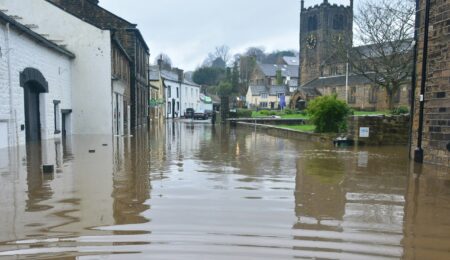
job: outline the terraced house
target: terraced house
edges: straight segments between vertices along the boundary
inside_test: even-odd
[[[123,103],[124,108],[130,105],[130,124],[132,129],[147,124],[149,119],[149,102],[150,98],[149,77],[149,62],[150,50],[143,37],[136,25],[116,15],[101,7],[98,0],[47,0],[50,2],[85,21],[105,30],[110,30],[117,47],[120,51],[124,50],[129,59],[130,73],[130,80],[129,103]],[[127,110],[122,112],[126,119]]]

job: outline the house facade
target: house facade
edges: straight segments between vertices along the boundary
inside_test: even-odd
[[[0,139],[0,149],[31,143],[60,138],[64,135],[72,133],[72,113],[73,109],[72,96],[72,68],[75,56],[73,53],[38,34],[9,16],[3,12],[0,12]]]
[[[149,75],[149,62],[150,50],[143,37],[136,25],[116,15],[101,7],[98,0],[46,0],[52,3],[79,18],[85,21],[105,30],[109,30],[116,38],[130,59],[130,88],[129,95],[130,116],[129,121],[131,125],[131,130],[137,127],[147,125],[149,118],[149,102],[150,98]]]
[[[185,79],[183,70],[177,69],[173,69],[172,71],[162,70],[161,73],[162,82],[165,89],[166,105],[166,110],[165,108],[166,115],[165,117],[171,119],[183,117],[185,113],[187,108],[192,108],[197,112],[200,108],[200,86],[186,79]]]
[[[150,117],[151,121],[161,122],[164,120],[166,113],[166,105],[165,90],[159,68],[158,66],[152,66],[150,69],[150,73],[149,78],[151,91],[150,94]]]
[[[0,6],[2,10],[7,10],[8,15],[20,17],[21,23],[35,25],[33,31],[40,34],[64,47],[72,52],[76,58],[72,62],[70,68],[57,68],[57,73],[63,75],[70,74],[72,111],[69,117],[71,134],[87,134],[110,135],[113,129],[112,88],[112,66],[111,61],[112,49],[111,34],[110,30],[104,30],[68,13],[47,1],[41,0],[0,0]],[[40,59],[39,55],[34,55],[36,60]],[[93,63],[96,66],[88,66]]]
[[[250,85],[246,97],[247,106],[251,109],[280,109],[290,103],[291,99],[291,94],[288,86],[280,85],[282,86],[264,86]],[[282,103],[284,98],[284,104]]]
[[[278,64],[264,64],[258,63],[254,71],[251,76],[250,85],[257,86],[274,86],[285,85],[289,87],[291,92],[295,91],[298,87],[298,79],[299,67],[298,65]],[[287,61],[291,62],[289,59]]]

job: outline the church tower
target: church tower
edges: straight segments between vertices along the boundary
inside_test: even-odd
[[[335,62],[336,52],[337,46],[344,44],[347,46],[352,46],[353,34],[353,0],[350,0],[350,5],[346,6],[334,4],[330,4],[328,0],[324,0],[320,5],[316,5],[311,7],[305,8],[305,1],[301,0],[300,25],[300,79],[299,81],[301,86],[321,76],[321,69],[326,63]]]

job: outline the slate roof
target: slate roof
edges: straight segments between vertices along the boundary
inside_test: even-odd
[[[43,46],[53,50],[67,56],[72,59],[75,58],[75,54],[74,54],[63,47],[51,41],[40,35],[24,25],[18,22],[3,12],[0,11],[0,20],[10,24],[12,27],[21,32],[25,34],[38,43]]]
[[[172,71],[164,70],[162,70],[161,73],[161,77],[166,80],[174,81],[175,82],[179,82],[179,79],[178,74]],[[184,78],[182,82],[180,83],[184,84],[197,87],[199,87],[201,86],[191,81]]]
[[[299,56],[297,56],[293,57],[285,56],[284,55],[283,60],[287,65],[295,66],[299,66]]]
[[[158,81],[160,79],[159,70],[157,66],[152,66],[150,67],[149,80],[152,81]]]
[[[261,71],[265,76],[270,77],[276,77],[276,74],[278,70],[282,70],[282,76],[285,77],[298,78],[299,70],[299,66],[291,65],[287,65],[267,64],[258,64],[258,66]]]
[[[250,89],[252,93],[252,96],[259,96],[262,94],[266,93],[271,96],[276,96],[281,93],[286,94],[284,95],[288,96],[290,95],[289,88],[286,86],[260,86],[254,85],[256,86],[250,86]]]

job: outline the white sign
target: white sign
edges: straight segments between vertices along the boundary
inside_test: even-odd
[[[360,127],[360,131],[359,136],[361,138],[368,138],[370,135],[370,128],[368,127]]]

